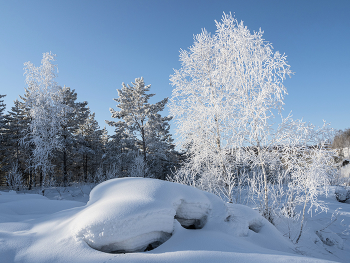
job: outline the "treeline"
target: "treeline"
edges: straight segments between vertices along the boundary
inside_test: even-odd
[[[350,128],[348,128],[343,131],[341,130],[336,134],[333,140],[333,145],[332,143],[333,148],[338,150],[339,151],[339,155],[344,157],[344,155],[343,151],[340,151],[344,148],[350,148]]]
[[[95,119],[95,114],[88,108],[88,102],[78,102],[75,90],[68,87],[60,87],[54,80],[57,71],[56,67],[52,62],[55,56],[50,53],[44,53],[41,67],[35,67],[31,62],[26,63],[25,73],[27,85],[24,95],[14,102],[14,106],[7,112],[2,99],[6,95],[0,95],[0,135],[1,139],[0,150],[0,175],[1,183],[15,188],[23,187],[30,188],[40,186],[44,189],[48,186],[67,186],[73,182],[98,183],[110,178],[130,176],[139,176],[165,179],[177,162],[178,155],[175,151],[173,141],[169,132],[170,127],[169,122],[171,117],[163,117],[158,113],[163,110],[167,102],[167,98],[155,104],[151,104],[147,101],[155,94],[148,94],[151,85],[146,86],[142,77],[130,85],[123,84],[122,90],[118,90],[119,96],[116,100],[121,111],[110,109],[116,121],[105,121],[110,125],[115,127],[115,133],[110,136],[105,128],[101,129]]]

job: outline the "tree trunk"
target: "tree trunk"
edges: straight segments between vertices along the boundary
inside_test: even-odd
[[[309,191],[308,191],[305,196],[305,200],[303,210],[303,214],[301,224],[300,232],[298,237],[296,241],[296,245],[298,243],[301,237],[303,229],[305,216],[305,212],[307,204]]]
[[[67,151],[66,153],[67,145],[67,137],[66,132],[67,130],[65,126],[63,128],[63,137],[64,141],[63,154],[63,183],[64,187],[67,187],[68,180],[67,175]]]
[[[83,157],[84,163],[83,168],[84,166],[83,170],[84,168],[84,179],[86,183],[88,178],[87,173],[87,154],[84,154]]]
[[[261,166],[264,178],[264,209],[263,216],[267,219],[272,223],[272,218],[271,218],[269,209],[268,204],[268,189],[267,176],[264,163],[263,165],[262,163]]]
[[[34,180],[33,179],[32,169],[33,168],[29,168],[29,180],[28,184],[29,184],[28,190],[31,190],[32,189],[32,185],[34,188],[34,185],[31,184],[35,184]],[[29,166],[29,167],[31,166],[31,162]]]
[[[63,151],[63,183],[64,187],[67,187],[67,180],[68,182],[67,177],[67,159],[66,148],[64,148]]]
[[[43,176],[42,171],[40,171],[39,176],[40,187],[43,188]]]
[[[142,145],[143,153],[144,169],[143,174],[145,177],[146,171],[147,160],[146,155],[146,146],[145,137],[145,133],[143,125],[143,121],[141,119],[141,131]]]
[[[262,158],[263,158],[262,155],[260,145],[258,142],[257,151],[258,151],[258,155],[260,158],[260,165],[262,170],[264,183],[264,207],[263,216],[272,223],[272,218],[270,214],[268,203],[268,185],[267,176],[265,168],[265,163]]]

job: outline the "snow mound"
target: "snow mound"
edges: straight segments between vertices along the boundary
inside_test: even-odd
[[[201,229],[212,219],[220,218],[223,222],[227,213],[225,204],[216,196],[188,186],[159,180],[142,178],[121,178],[107,181],[94,188],[91,193],[86,208],[79,212],[71,224],[71,228],[76,238],[84,241],[91,247],[99,251],[115,253],[147,251],[155,248],[169,239],[174,231],[175,220],[178,220],[183,227],[191,229]],[[215,203],[215,217],[211,217],[213,205]]]

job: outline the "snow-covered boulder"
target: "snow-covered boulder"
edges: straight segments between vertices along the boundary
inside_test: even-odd
[[[340,202],[345,202],[350,199],[350,189],[347,188],[342,186],[338,186],[335,191],[335,195],[337,200]]]
[[[105,252],[130,252],[150,250],[160,245],[170,238],[174,230],[174,220],[178,220],[184,228],[202,228],[212,220],[224,222],[227,212],[225,204],[216,196],[188,186],[154,179],[138,178],[122,178],[107,181],[99,185],[92,190],[89,201],[85,209],[78,213],[71,225],[73,231],[77,239],[82,239],[92,248]]]

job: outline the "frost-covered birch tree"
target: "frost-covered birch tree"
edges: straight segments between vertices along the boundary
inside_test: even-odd
[[[170,105],[170,113],[174,116],[181,146],[186,149],[187,159],[183,166],[174,175],[172,180],[192,185],[215,193],[231,202],[233,201],[232,193],[243,177],[248,187],[252,198],[264,216],[272,222],[274,213],[281,208],[288,215],[293,214],[293,206],[300,205],[300,200],[304,201],[304,212],[307,204],[310,212],[313,208],[324,208],[317,199],[317,195],[323,192],[320,186],[325,186],[332,172],[332,152],[325,146],[332,136],[331,131],[325,127],[318,129],[299,120],[293,120],[290,115],[283,119],[282,114],[284,97],[287,93],[283,83],[286,77],[292,74],[285,55],[273,50],[271,43],[265,41],[261,30],[251,33],[243,24],[230,15],[224,14],[221,22],[216,22],[217,31],[212,35],[205,30],[194,37],[194,44],[187,50],[181,50],[180,59],[182,67],[173,74],[170,79],[174,87]],[[287,200],[284,205],[281,200]]]
[[[217,31],[213,36],[205,30],[194,37],[194,44],[187,50],[181,50],[180,57],[182,67],[173,74],[170,79],[174,88],[170,105],[170,112],[174,117],[182,148],[188,148],[188,162],[179,173],[183,176],[192,177],[191,181],[198,184],[198,179],[206,182],[202,189],[209,183],[218,182],[228,187],[226,182],[233,182],[228,178],[238,176],[233,162],[242,162],[242,147],[255,147],[254,152],[258,151],[261,158],[265,158],[263,152],[267,145],[264,140],[270,136],[274,111],[278,112],[282,109],[283,101],[286,91],[283,82],[286,77],[292,73],[284,55],[278,52],[274,52],[271,44],[263,39],[263,34],[261,30],[251,33],[243,24],[230,15],[224,14],[221,22],[216,22]],[[259,159],[260,167],[264,172],[264,161]],[[267,177],[265,173],[264,178],[266,183]]]
[[[55,55],[50,53],[44,53],[41,63],[41,66],[37,67],[30,62],[25,63],[25,72],[28,94],[26,102],[30,110],[30,121],[28,139],[26,143],[33,146],[32,156],[30,161],[33,167],[40,176],[41,187],[44,189],[46,182],[53,178],[48,178],[52,173],[53,164],[51,159],[54,151],[62,146],[59,136],[61,132],[62,122],[62,115],[64,111],[70,111],[69,107],[63,104],[63,99],[60,89],[55,80],[57,72],[57,66],[52,63],[55,59]]]
[[[289,179],[287,182],[287,189],[285,195],[286,200],[284,206],[284,213],[291,217],[295,214],[295,207],[301,206],[300,230],[296,242],[297,244],[300,239],[304,225],[306,213],[310,213],[312,217],[313,210],[322,212],[328,210],[327,204],[317,198],[321,195],[327,195],[329,186],[332,179],[337,172],[334,157],[337,153],[331,149],[330,138],[334,137],[334,130],[329,127],[329,124],[324,123],[322,127],[317,128],[312,124],[296,120],[297,124],[293,124],[294,130],[288,134],[288,144],[286,143],[281,150],[281,154],[285,169],[288,173]]]

